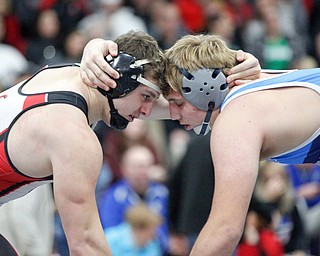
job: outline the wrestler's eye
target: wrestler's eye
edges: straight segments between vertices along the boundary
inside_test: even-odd
[[[149,95],[144,94],[143,96],[142,94],[144,101],[150,101],[151,100],[151,96]]]
[[[180,107],[179,108],[183,106],[183,102],[177,101],[170,101],[169,104],[176,107]]]

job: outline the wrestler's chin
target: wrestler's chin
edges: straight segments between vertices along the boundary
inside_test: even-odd
[[[184,129],[188,131],[193,129],[195,127],[190,125],[184,124],[182,124],[184,128]]]

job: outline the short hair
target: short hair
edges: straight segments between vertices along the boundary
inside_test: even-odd
[[[142,203],[138,203],[137,205],[134,205],[129,208],[128,209],[125,214],[125,218],[127,222],[131,225],[133,229],[145,229],[149,227],[155,227],[161,224],[162,220],[162,217],[158,214],[152,211],[146,204]]]
[[[217,35],[208,35],[201,34],[197,35],[187,35],[178,40],[172,47],[165,51],[166,63],[165,77],[167,83],[162,83],[161,91],[165,97],[171,90],[175,91],[182,92],[182,75],[178,68],[182,68],[190,72],[205,68],[221,68],[224,74],[232,67],[237,64],[236,55],[236,51],[228,48],[225,42]]]
[[[159,47],[157,41],[153,37],[146,33],[141,31],[134,31],[132,30],[116,38],[115,41],[118,45],[118,49],[123,52],[129,54],[133,56],[138,60],[147,59],[151,61],[150,63],[144,65],[144,77],[149,76],[154,79],[158,81],[163,81],[164,78],[160,79],[164,74],[164,53]]]

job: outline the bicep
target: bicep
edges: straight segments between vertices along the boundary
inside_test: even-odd
[[[54,180],[54,186],[58,191],[57,192],[63,191],[62,195],[72,198],[83,197],[87,195],[79,193],[81,191],[94,193],[97,180],[99,176],[102,163],[102,155],[101,148],[98,142],[82,138],[72,140],[69,136],[67,145],[62,146],[60,151],[55,154],[52,158],[52,165]]]
[[[216,212],[221,213],[217,216],[222,221],[226,221],[239,228],[242,228],[256,180],[258,171],[261,144],[261,140],[258,132],[252,132],[252,129],[244,124],[240,127],[234,127],[231,125],[221,124],[223,128],[214,129],[211,141],[211,148],[213,160],[215,168],[215,180],[214,197],[212,207],[212,212]]]
[[[60,141],[60,149],[52,153],[52,165],[54,181],[54,191],[55,201],[64,226],[71,233],[88,228],[89,223],[93,221],[97,214],[95,195],[95,189],[97,180],[100,172],[102,160],[102,155],[101,148],[93,133],[85,130],[81,131],[69,133],[64,134],[64,140],[58,136],[57,140]]]

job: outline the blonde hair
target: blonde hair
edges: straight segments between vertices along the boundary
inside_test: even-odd
[[[277,175],[283,179],[286,185],[286,188],[284,193],[275,200],[277,201],[272,203],[277,203],[278,209],[281,214],[289,213],[294,206],[295,194],[288,174],[285,169],[285,166],[280,164],[269,161],[261,161],[257,180],[254,193],[257,198],[258,199],[264,202],[270,202],[265,192],[265,185],[266,179],[270,173]]]
[[[151,210],[147,205],[143,203],[139,203],[139,204],[133,206],[128,209],[125,215],[125,218],[127,222],[131,225],[133,229],[145,229],[152,226],[154,227],[160,225],[162,221],[162,218],[156,213]]]
[[[165,52],[166,62],[166,68],[165,75],[167,83],[163,83],[162,87],[162,91],[165,97],[171,90],[182,92],[182,75],[178,68],[186,69],[189,72],[204,68],[221,68],[225,74],[229,69],[237,64],[236,55],[236,51],[229,49],[224,41],[218,35],[206,35],[201,34],[197,35],[187,35],[178,40],[172,47]]]

